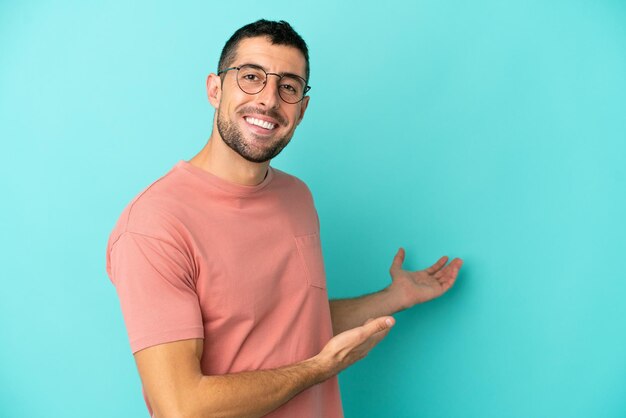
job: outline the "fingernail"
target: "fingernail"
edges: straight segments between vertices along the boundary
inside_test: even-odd
[[[387,318],[385,321],[388,326],[392,326],[393,323],[391,319]]]

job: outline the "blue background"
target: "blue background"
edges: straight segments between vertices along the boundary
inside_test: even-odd
[[[352,296],[378,290],[389,282],[387,270],[398,245],[407,248],[407,268],[424,269],[444,253],[466,260],[457,284],[446,296],[397,315],[397,328],[365,359],[340,375],[345,411],[349,417],[626,417],[626,284],[624,266],[626,223],[626,4],[622,1],[498,1],[270,2],[235,2],[168,2],[0,1],[0,113],[2,213],[0,324],[0,417],[147,417],[115,292],[104,270],[106,240],[119,214],[132,197],[181,159],[189,159],[203,146],[210,133],[213,111],[205,97],[204,78],[215,69],[222,45],[235,29],[260,17],[289,20],[311,48],[311,103],[294,139],[273,165],[303,178],[313,190],[320,215],[330,294],[334,297]]]

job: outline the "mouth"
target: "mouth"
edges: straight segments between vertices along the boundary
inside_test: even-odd
[[[278,125],[277,123],[249,116],[245,116],[244,119],[246,123],[255,129],[255,131],[260,130],[268,133],[274,130]]]

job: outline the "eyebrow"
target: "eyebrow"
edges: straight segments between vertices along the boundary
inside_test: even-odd
[[[300,76],[300,75],[288,72],[282,72],[278,73],[271,73],[274,74],[278,74],[281,76],[291,76],[299,78],[303,80],[307,83],[307,81],[305,77]],[[261,69],[267,73],[269,72],[262,66],[257,64],[251,63],[243,63],[245,64],[238,65],[238,67],[242,67],[242,66],[246,65],[254,67]]]

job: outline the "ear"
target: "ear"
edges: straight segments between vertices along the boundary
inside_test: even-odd
[[[214,73],[212,73],[207,77],[206,86],[208,99],[212,106],[216,109],[218,108],[221,100],[221,91],[222,93],[221,85],[221,78]]]
[[[309,102],[310,96],[305,96],[303,100],[300,103],[300,113],[298,117],[297,124],[299,125],[303,118]]]

